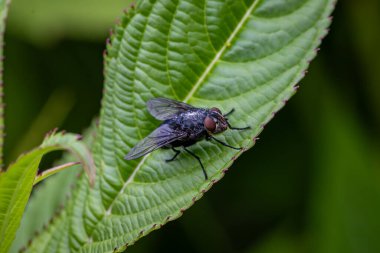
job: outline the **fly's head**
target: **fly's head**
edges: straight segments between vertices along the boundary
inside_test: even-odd
[[[217,134],[225,131],[228,127],[228,122],[219,109],[214,107],[209,110],[207,115],[204,120],[204,126],[209,133],[212,134]]]

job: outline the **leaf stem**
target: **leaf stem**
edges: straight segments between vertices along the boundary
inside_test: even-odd
[[[80,162],[71,162],[58,166],[54,167],[44,171],[36,176],[36,177],[33,183],[33,186],[37,184],[48,177],[57,173],[64,170],[64,169],[72,167],[76,165],[80,164]]]

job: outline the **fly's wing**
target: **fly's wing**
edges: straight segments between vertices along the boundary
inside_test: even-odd
[[[167,124],[164,124],[159,127],[133,147],[130,151],[125,157],[126,160],[132,160],[138,158],[147,154],[155,150],[173,142],[186,136],[186,132],[171,129]]]
[[[195,108],[185,103],[166,98],[155,98],[153,99],[152,99],[147,102],[147,106],[148,110],[152,116],[159,120],[166,120],[171,118],[175,115],[179,113],[184,112],[190,109],[191,109]]]

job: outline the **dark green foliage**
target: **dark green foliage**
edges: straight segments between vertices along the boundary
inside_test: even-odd
[[[379,92],[377,67],[379,62],[378,35],[371,26],[379,23],[375,10],[379,8],[378,1],[368,0],[361,4],[349,1],[343,5],[338,4],[331,33],[323,45],[317,61],[312,64],[308,75],[301,83],[299,92],[265,129],[255,147],[242,155],[230,169],[222,183],[218,185],[176,222],[167,225],[130,248],[128,252],[181,252],[375,252],[380,251],[377,237],[380,227],[377,216],[380,210],[380,196],[378,167],[380,112],[377,105]],[[10,91],[7,96],[10,141],[7,145],[7,153],[19,153],[11,150],[24,139],[24,133],[46,102],[45,98],[58,88],[67,91],[71,99],[61,99],[57,108],[73,107],[64,117],[56,119],[52,126],[44,126],[36,131],[42,134],[58,124],[70,131],[79,132],[89,124],[90,120],[97,113],[101,90],[101,50],[105,39],[84,41],[80,34],[67,33],[67,37],[56,44],[39,44],[9,30],[7,41],[7,64],[18,67],[6,68],[5,77]],[[150,119],[146,124],[150,130],[158,124]],[[262,11],[258,13],[259,17],[275,13]],[[80,26],[92,26],[91,22],[83,22]],[[202,175],[198,170],[192,169],[194,175]],[[20,99],[29,106],[19,105]],[[38,144],[26,142],[29,147]],[[214,42],[217,48],[223,44]],[[280,16],[284,12],[274,12]],[[20,63],[14,59],[24,59]],[[292,4],[298,1],[286,1]],[[256,57],[261,55],[255,51]]]

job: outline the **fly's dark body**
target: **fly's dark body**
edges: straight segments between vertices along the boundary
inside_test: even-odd
[[[165,98],[156,98],[148,101],[147,105],[148,111],[156,118],[163,121],[161,125],[145,138],[133,147],[124,159],[130,160],[135,159],[145,155],[159,148],[170,148],[176,153],[171,159],[165,160],[168,162],[174,161],[181,152],[175,147],[183,147],[184,150],[198,160],[206,180],[208,177],[200,158],[188,148],[190,146],[203,139],[216,141],[218,143],[230,148],[240,150],[241,148],[231,146],[213,137],[213,135],[223,132],[229,128],[233,130],[244,130],[250,127],[240,128],[232,127],[228,121],[227,116],[235,110],[232,110],[228,113],[223,115],[218,108],[205,109],[203,108],[196,108],[190,105],[177,101]]]
[[[207,110],[203,109],[191,109],[191,110],[181,113],[170,119],[164,121],[162,125],[166,124],[172,129],[176,131],[181,131],[186,133],[185,137],[175,141],[164,147],[178,147],[182,146],[186,147],[190,146],[203,139],[207,136],[207,131],[204,126],[204,120],[207,116]]]

